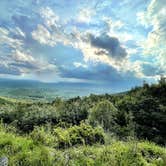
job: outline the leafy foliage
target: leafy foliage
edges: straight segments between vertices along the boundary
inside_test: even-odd
[[[146,142],[141,142],[139,143],[135,141],[128,142],[124,142],[118,141],[114,142],[110,145],[83,146],[71,148],[63,150],[64,151],[44,146],[42,143],[35,144],[37,143],[34,139],[23,136],[19,136],[13,133],[8,133],[5,129],[1,127],[0,132],[0,156],[5,156],[9,158],[9,165],[13,166],[15,165],[30,166],[28,165],[35,166],[62,166],[67,165],[71,166],[75,165],[82,166],[88,165],[95,166],[103,166],[107,165],[116,166],[134,166],[132,165],[141,166],[145,166],[149,165],[156,166],[166,166],[166,150],[152,143]]]
[[[102,101],[98,103],[97,104],[97,105],[93,107],[90,111],[89,119],[92,124],[98,123],[100,125],[107,131],[114,131],[114,128],[116,124],[116,118],[117,110],[112,103],[106,100],[105,100],[103,101]]]
[[[128,165],[145,166],[143,165],[166,166],[166,153],[165,149],[148,142],[143,142],[140,140],[146,140],[154,142],[160,145],[166,145],[166,80],[162,77],[158,84],[149,85],[145,81],[142,87],[137,87],[128,92],[114,95],[104,94],[106,95],[91,95],[87,97],[78,97],[66,100],[58,98],[53,101],[48,103],[40,102],[34,102],[18,101],[1,97],[0,100],[0,117],[1,121],[0,130],[0,156],[5,156],[9,157],[10,165],[46,165],[50,166],[59,164],[60,165],[98,165],[100,166],[111,165],[115,166],[120,165],[124,166]]]
[[[76,145],[92,145],[98,143],[103,144],[104,142],[104,133],[102,129],[103,128],[92,128],[92,126],[82,123],[81,122],[80,126],[74,126],[67,128],[57,127],[50,129],[47,128],[49,127],[38,127],[34,129],[30,135],[35,141],[45,145],[50,146],[56,148],[65,148],[70,147]]]

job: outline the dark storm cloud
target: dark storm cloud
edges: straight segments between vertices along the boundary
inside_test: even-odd
[[[91,45],[100,49],[103,49],[98,52],[94,52],[98,55],[102,54],[106,54],[114,58],[121,59],[121,58],[125,58],[127,56],[127,52],[126,52],[125,48],[122,47],[118,39],[118,38],[108,36],[108,35],[104,33],[105,34],[101,34],[101,35],[96,37],[92,35],[89,35],[89,38]]]

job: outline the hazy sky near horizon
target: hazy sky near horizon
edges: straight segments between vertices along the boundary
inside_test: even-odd
[[[166,0],[90,0],[12,0],[0,0],[0,77],[6,78],[27,79],[33,79],[48,82],[56,82],[60,81],[73,82],[83,82],[100,84],[119,83],[132,86],[139,84],[142,80],[155,81],[161,75],[166,75]]]

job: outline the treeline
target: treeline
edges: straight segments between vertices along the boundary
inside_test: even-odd
[[[91,145],[95,143],[104,143],[106,135],[108,134],[121,140],[125,140],[129,138],[149,140],[162,145],[166,144],[166,80],[162,77],[157,84],[150,85],[144,82],[143,86],[134,88],[130,91],[125,93],[113,95],[106,94],[104,95],[92,95],[82,98],[78,97],[67,100],[63,100],[60,98],[56,98],[52,103],[31,103],[7,102],[4,100],[0,100],[0,118],[4,124],[7,124],[11,126],[21,134],[28,134],[33,138],[45,144],[60,148],[70,147],[79,144],[86,144]]]

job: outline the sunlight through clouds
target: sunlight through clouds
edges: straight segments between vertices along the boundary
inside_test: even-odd
[[[53,80],[62,79],[68,80],[73,79],[85,79],[87,74],[93,74],[97,73],[102,83],[107,82],[111,79],[104,77],[104,73],[100,72],[102,68],[107,69],[109,74],[108,77],[112,77],[117,76],[124,80],[131,74],[133,80],[154,80],[161,75],[165,75],[166,58],[165,56],[166,48],[164,44],[166,39],[165,28],[166,23],[165,19],[166,11],[166,6],[164,0],[159,1],[155,0],[148,0],[146,3],[141,0],[136,1],[126,0],[122,2],[103,0],[105,1],[95,0],[86,2],[81,0],[77,2],[73,1],[54,1],[50,0],[46,1],[31,1],[25,2],[16,0],[16,2],[2,1],[0,3],[1,8],[0,25],[0,49],[1,47],[0,56],[4,61],[1,65],[1,75],[7,73],[12,76],[12,71],[18,75],[23,75],[29,79],[30,74],[34,78],[38,79],[46,74]],[[71,72],[73,70],[77,70],[77,72]],[[49,76],[48,72],[53,73]],[[14,6],[15,10],[11,10]],[[93,75],[92,78],[97,79]]]

